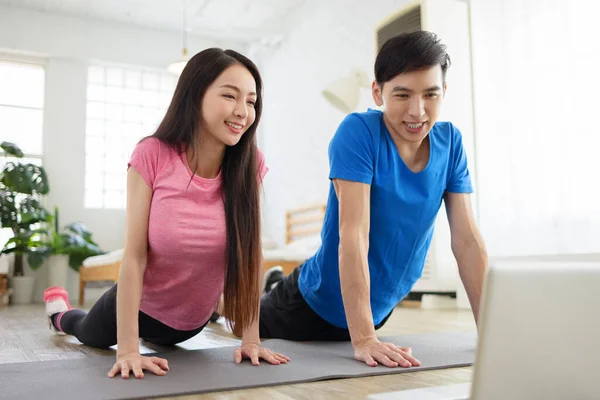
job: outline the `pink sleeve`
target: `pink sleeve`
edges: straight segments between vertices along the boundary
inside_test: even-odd
[[[150,188],[153,188],[154,181],[158,170],[158,163],[160,152],[160,141],[155,138],[146,138],[137,144],[133,151],[127,167],[133,166],[138,173],[139,173]]]
[[[259,185],[263,180],[269,169],[266,164],[265,158],[264,155],[261,150],[257,148],[258,169],[259,175]]]

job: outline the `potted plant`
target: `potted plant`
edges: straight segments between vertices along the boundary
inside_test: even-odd
[[[49,270],[49,286],[66,286],[67,282],[67,273],[68,267],[77,272],[85,259],[91,256],[104,254],[104,251],[95,243],[89,230],[82,222],[75,222],[68,225],[61,231],[59,229],[59,211],[57,206],[52,219],[53,223],[47,233],[47,245],[42,252],[36,254],[37,258],[33,261],[37,263],[35,267],[39,267],[43,262],[47,262]]]
[[[40,202],[40,196],[47,194],[49,190],[47,175],[43,167],[28,163],[17,162],[7,162],[0,174],[0,228],[8,228],[12,230],[13,237],[9,239],[2,249],[1,254],[14,254],[14,271],[9,283],[13,290],[12,302],[16,304],[31,303],[34,287],[34,277],[24,277],[24,256],[28,256],[28,262],[32,269],[39,267],[40,256],[48,251],[46,232],[42,225],[51,220],[51,216]],[[2,142],[0,146],[6,153],[16,158],[23,158],[23,153],[16,145],[6,142]]]

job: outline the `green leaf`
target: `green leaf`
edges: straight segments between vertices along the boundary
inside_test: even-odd
[[[73,254],[69,255],[69,266],[76,272],[78,272],[80,267],[83,263],[83,262],[86,258],[90,257],[89,255],[81,254]]]
[[[32,270],[36,270],[40,268],[44,261],[53,254],[53,249],[49,246],[44,246],[42,247],[32,248],[28,253],[28,263]]]
[[[23,158],[24,154],[21,150],[16,144],[9,142],[3,141],[5,142],[0,143],[0,148],[2,148],[6,153],[18,158]]]
[[[50,246],[48,238],[48,231],[44,229],[36,229],[34,230],[22,230],[20,231],[7,241],[3,250],[4,253],[14,252],[18,254],[25,254],[31,251],[36,251]]]
[[[14,194],[5,190],[0,190],[0,228],[12,228],[16,225],[18,217],[17,210],[15,204],[15,198]]]
[[[16,235],[9,239],[6,243],[3,249],[3,253],[9,253],[14,252],[20,254],[24,254],[27,250],[27,243],[29,238],[25,235]]]
[[[52,215],[40,204],[39,200],[35,197],[30,195],[23,199],[20,204],[19,208],[21,212],[20,214],[21,218],[20,224],[32,224],[40,222],[50,222],[52,219]]]
[[[2,179],[1,183],[5,185],[8,190],[15,192],[25,194],[47,194],[49,191],[49,182],[44,168],[30,163],[25,164],[21,163],[9,162],[5,166],[2,175]]]

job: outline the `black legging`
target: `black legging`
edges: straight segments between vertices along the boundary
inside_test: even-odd
[[[73,335],[81,342],[86,345],[99,348],[107,348],[117,343],[116,299],[117,285],[115,284],[97,301],[88,313],[78,309],[69,310],[63,314],[59,321],[61,330],[66,334]],[[196,329],[189,331],[180,331],[166,325],[140,311],[138,315],[139,333],[140,338],[158,345],[173,345],[189,339],[201,332],[207,323]],[[57,318],[60,314],[53,314],[52,319],[53,326],[57,327]]]

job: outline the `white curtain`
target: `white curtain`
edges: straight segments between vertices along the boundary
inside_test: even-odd
[[[597,119],[600,115],[600,1],[590,0],[471,0],[475,120],[476,125],[477,183],[480,225],[491,256],[500,256],[600,252],[600,123]]]

